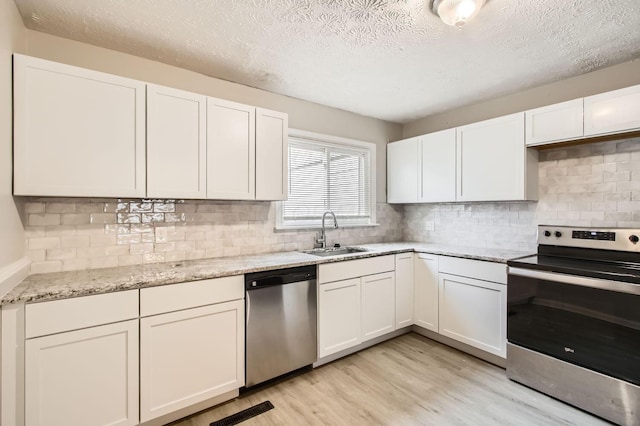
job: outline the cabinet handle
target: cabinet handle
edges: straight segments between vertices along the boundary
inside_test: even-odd
[[[630,283],[588,277],[576,276],[558,273],[510,267],[509,266],[508,273],[510,275],[556,282],[572,285],[588,287],[637,295],[640,295],[640,286]]]

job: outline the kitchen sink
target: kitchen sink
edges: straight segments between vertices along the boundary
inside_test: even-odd
[[[363,248],[357,247],[331,247],[329,248],[320,248],[309,250],[301,251],[304,253],[324,257],[342,255],[357,253],[366,252],[369,250]]]

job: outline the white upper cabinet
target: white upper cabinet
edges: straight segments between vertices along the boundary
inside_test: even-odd
[[[583,98],[564,102],[527,111],[525,120],[526,124],[526,145],[529,146],[541,144],[575,139],[580,138],[584,135],[583,126]]]
[[[584,98],[584,124],[585,136],[592,136],[630,131],[640,129],[640,85],[630,87]]]
[[[284,113],[256,108],[256,137],[255,170],[256,175],[255,200],[286,200],[288,195],[288,115]]]
[[[147,85],[147,196],[158,198],[178,198],[199,199],[206,198],[206,96],[155,85]]]
[[[207,198],[216,199],[243,200],[255,200],[255,107],[214,98],[207,98]]]
[[[420,180],[420,191],[418,197],[420,202],[448,202],[456,200],[456,129],[449,129],[442,131],[425,135],[419,138]]]
[[[134,80],[16,54],[14,58],[14,195],[48,196],[145,197],[145,83]]]
[[[524,113],[518,113],[457,128],[457,201],[494,201],[535,199],[538,191],[534,191],[537,173],[534,164],[534,153],[528,153],[525,148],[524,137]]]
[[[419,138],[413,138],[405,140],[391,143],[387,145],[387,203],[414,203],[418,201],[419,166],[418,145]]]

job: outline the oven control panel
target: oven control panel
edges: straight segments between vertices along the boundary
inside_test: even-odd
[[[616,233],[614,232],[599,231],[587,230],[572,230],[572,239],[594,240],[615,241],[616,239]]]
[[[539,225],[538,230],[538,244],[571,247],[590,248],[625,251],[640,252],[640,229],[626,228],[607,228],[609,229],[560,226],[544,225]]]

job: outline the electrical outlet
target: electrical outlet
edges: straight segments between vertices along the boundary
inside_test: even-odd
[[[425,223],[425,229],[428,231],[435,231],[435,223],[436,222],[427,220]]]
[[[163,227],[156,227],[155,230],[155,242],[158,243],[163,243],[167,242],[167,228]]]

